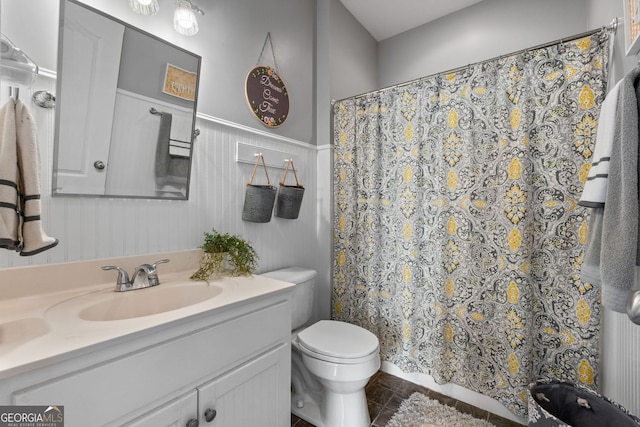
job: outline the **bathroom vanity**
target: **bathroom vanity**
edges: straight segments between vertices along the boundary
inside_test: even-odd
[[[65,427],[94,425],[163,426],[290,426],[290,331],[291,325],[290,284],[262,277],[227,277],[207,283],[190,281],[188,276],[197,269],[198,250],[156,256],[170,258],[171,262],[158,268],[161,284],[153,288],[114,293],[115,274],[99,270],[101,265],[118,262],[126,269],[155,259],[156,255],[2,270],[2,299],[0,303],[0,405],[64,406]],[[92,271],[97,284],[80,286],[80,277],[88,278]],[[63,276],[65,284],[42,289],[45,282],[58,283]],[[138,299],[134,305],[124,301],[129,297]]]

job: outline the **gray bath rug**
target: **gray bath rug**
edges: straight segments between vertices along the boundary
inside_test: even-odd
[[[487,421],[474,418],[468,414],[464,414],[449,406],[444,405],[435,400],[429,398],[419,392],[415,392],[408,398],[402,402],[398,410],[386,425],[386,427],[493,427],[493,425]]]

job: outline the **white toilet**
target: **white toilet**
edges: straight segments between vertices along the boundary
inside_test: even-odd
[[[369,427],[370,421],[364,388],[370,378],[380,368],[379,341],[375,335],[361,327],[340,321],[322,320],[311,325],[307,324],[313,312],[314,292],[316,271],[296,267],[292,267],[265,273],[263,276],[295,284],[292,300],[292,413],[317,427]]]

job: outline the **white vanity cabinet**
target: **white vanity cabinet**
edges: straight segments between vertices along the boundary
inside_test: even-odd
[[[65,427],[108,426],[139,426],[284,427],[290,425],[290,313],[289,288],[201,313],[102,343],[66,356],[60,360],[0,380],[0,404],[25,405],[64,405]]]

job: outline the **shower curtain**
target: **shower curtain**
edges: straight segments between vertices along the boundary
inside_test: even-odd
[[[439,383],[454,383],[495,398],[520,417],[526,415],[528,386],[538,375],[570,380],[595,388],[598,377],[599,290],[578,278],[587,234],[588,211],[577,205],[590,165],[600,105],[606,94],[609,33],[605,29],[593,35],[476,64],[458,70],[337,102],[334,107],[334,250],[332,300],[332,318],[360,325],[379,336],[381,358],[408,372],[428,373]]]

